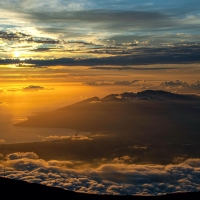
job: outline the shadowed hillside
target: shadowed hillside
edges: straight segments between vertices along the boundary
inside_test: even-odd
[[[146,137],[149,132],[160,137],[170,138],[172,136],[177,140],[181,139],[188,142],[188,139],[192,136],[199,138],[200,126],[199,122],[200,116],[200,98],[193,95],[184,95],[169,93],[171,92],[147,90],[142,92],[134,93],[113,94],[101,99],[94,97],[56,110],[39,114],[29,117],[27,121],[22,122],[16,125],[18,126],[31,127],[45,127],[68,128],[76,130],[89,132],[106,131],[113,131],[130,133],[134,132],[135,136]]]

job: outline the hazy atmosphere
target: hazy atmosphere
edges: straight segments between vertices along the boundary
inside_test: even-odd
[[[45,1],[31,0],[9,0],[0,2],[0,166],[0,175],[3,176],[5,171],[6,177],[60,187],[74,191],[90,193],[124,195],[157,195],[176,192],[200,190],[200,81],[200,8],[200,2],[196,0],[177,0],[171,1],[151,0],[103,0],[99,1],[89,0],[51,0]]]

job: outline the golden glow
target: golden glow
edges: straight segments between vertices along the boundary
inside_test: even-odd
[[[14,57],[16,58],[20,57],[21,53],[18,51],[14,51],[13,54]]]

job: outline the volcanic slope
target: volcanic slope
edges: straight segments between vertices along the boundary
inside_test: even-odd
[[[97,97],[93,97],[85,100],[53,111],[42,113],[29,117],[27,121],[16,124],[17,126],[40,127],[68,128],[80,131],[93,132],[104,132],[113,131],[131,133],[140,136],[148,136],[149,131],[150,132],[155,135],[167,138],[169,137],[185,139],[187,141],[191,138],[199,138],[200,126],[200,97],[193,95],[187,95],[175,94],[168,92],[162,91],[146,90],[146,91],[135,93],[111,94],[101,99]]]

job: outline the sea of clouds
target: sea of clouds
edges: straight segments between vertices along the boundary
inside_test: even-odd
[[[39,158],[39,156],[33,152],[16,152],[5,156],[1,155],[0,168],[0,176],[4,176],[8,178],[20,180],[52,186],[59,187],[69,190],[80,192],[103,194],[126,195],[159,195],[169,193],[190,191],[200,191],[200,159],[190,159],[178,164],[161,165],[151,164],[136,164],[114,163],[113,162],[101,164],[95,167],[90,167],[93,165],[79,162],[51,160],[47,161]]]

